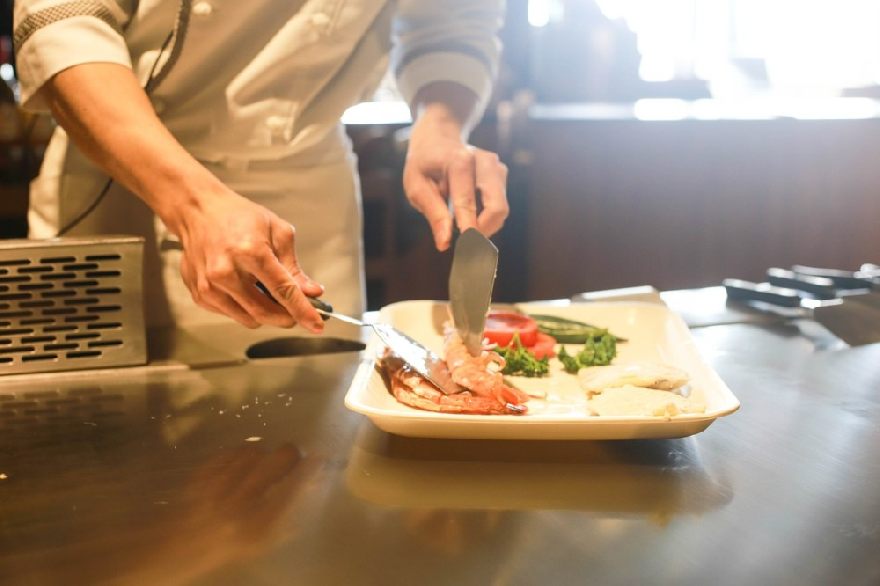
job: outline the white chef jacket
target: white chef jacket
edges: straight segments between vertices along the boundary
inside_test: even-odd
[[[355,313],[363,309],[363,272],[360,201],[353,155],[339,120],[345,109],[370,95],[391,61],[402,96],[410,102],[420,88],[434,81],[454,81],[472,90],[486,104],[500,51],[497,36],[505,0],[124,0],[16,0],[14,39],[23,106],[33,109],[46,109],[40,89],[51,77],[70,66],[104,61],[130,67],[148,90],[149,98],[164,124],[189,152],[233,189],[278,213],[297,227],[297,253],[305,271],[327,288],[327,299],[339,309]],[[105,233],[135,233],[147,238],[147,300],[165,299],[148,305],[147,318],[153,326],[214,320],[194,306],[178,275],[180,253],[163,244],[173,238],[141,202],[115,184],[101,205],[70,234]],[[31,186],[30,230],[32,238],[50,237],[91,203],[107,178],[58,129],[48,148],[41,173]]]

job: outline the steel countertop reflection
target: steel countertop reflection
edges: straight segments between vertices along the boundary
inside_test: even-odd
[[[132,369],[106,373],[2,382],[0,392],[0,583],[9,584],[547,584],[744,584],[876,584],[880,578],[880,425],[880,344],[851,349],[808,338],[789,324],[727,324],[693,330],[699,348],[742,402],[741,411],[712,425],[705,433],[679,440],[591,442],[499,442],[409,439],[385,434],[343,406],[344,393],[364,353],[344,352],[247,361],[243,353],[252,341],[290,333],[224,328],[202,334],[211,343],[189,353],[197,368]]]

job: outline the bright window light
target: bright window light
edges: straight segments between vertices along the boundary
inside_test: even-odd
[[[551,18],[552,4],[552,0],[529,0],[528,5],[528,21],[531,26],[540,28],[549,24]]]
[[[7,63],[3,63],[5,64],[0,64],[0,78],[4,81],[10,81],[14,79],[14,69],[12,65]]]
[[[607,18],[624,20],[638,38],[638,47],[642,57],[640,74],[643,79],[653,81],[689,78],[705,79],[713,85],[713,89],[738,87],[761,88],[794,97],[800,96],[835,95],[843,88],[880,84],[880,2],[874,0],[675,0],[595,0]]]

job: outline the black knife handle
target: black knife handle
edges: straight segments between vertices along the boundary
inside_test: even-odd
[[[333,307],[329,304],[317,298],[307,297],[311,305],[317,309],[324,311],[328,313],[333,313]],[[271,295],[263,283],[256,281],[256,288],[273,302],[280,305],[278,301]],[[322,315],[322,320],[327,321],[330,317],[326,315]]]
[[[867,278],[851,271],[814,267],[802,265],[794,265],[791,270],[800,275],[806,276],[827,278],[832,280],[836,288],[841,289],[870,289],[874,284],[870,278]]]
[[[807,293],[818,299],[824,300],[837,298],[837,292],[833,280],[826,277],[817,277],[798,274],[793,271],[777,268],[771,268],[767,270],[768,282],[774,286],[793,289]]]
[[[325,302],[318,298],[308,297],[309,303],[315,308],[328,313],[333,313],[333,307],[329,303]],[[322,318],[326,321],[329,317],[323,314]]]
[[[745,302],[750,301],[761,301],[783,307],[801,307],[801,298],[797,291],[793,289],[774,286],[768,283],[758,283],[737,279],[725,279],[723,283],[729,300]]]

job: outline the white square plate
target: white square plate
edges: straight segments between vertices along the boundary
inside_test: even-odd
[[[614,362],[649,361],[666,363],[684,369],[690,376],[690,396],[705,403],[705,413],[679,415],[671,418],[594,416],[588,411],[586,394],[579,388],[576,376],[564,372],[558,360],[551,359],[551,375],[538,379],[511,377],[514,384],[526,391],[539,390],[546,392],[547,400],[535,399],[528,402],[529,412],[524,415],[474,415],[439,413],[415,409],[398,402],[389,392],[375,367],[375,359],[383,352],[383,344],[373,335],[367,346],[366,359],[357,371],[345,399],[348,409],[366,415],[383,431],[411,437],[478,439],[619,439],[684,437],[705,430],[716,418],[735,412],[741,404],[717,374],[701,357],[686,325],[680,317],[663,305],[634,302],[603,302],[561,305],[540,303],[518,303],[517,308],[527,313],[540,313],[566,317],[606,328],[629,341],[618,345],[618,355]],[[442,325],[447,318],[447,303],[434,301],[406,301],[385,306],[380,312],[380,321],[391,324],[441,355],[443,346]]]

